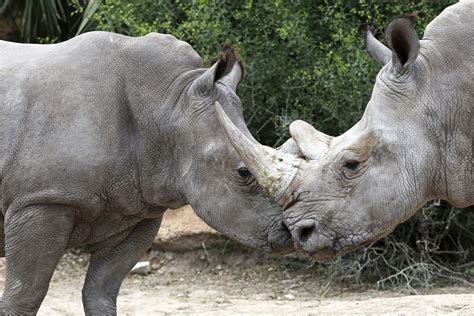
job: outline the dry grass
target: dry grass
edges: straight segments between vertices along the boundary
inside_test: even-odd
[[[395,232],[370,247],[324,264],[314,264],[317,269],[328,276],[327,289],[335,282],[358,284],[370,282],[376,282],[378,288],[383,289],[396,287],[415,294],[419,288],[428,288],[445,284],[457,284],[474,288],[473,268],[474,264],[474,214],[473,209],[460,210],[456,208],[438,203],[434,203],[420,210],[417,216],[398,227]]]

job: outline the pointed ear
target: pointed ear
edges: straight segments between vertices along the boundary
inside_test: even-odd
[[[388,27],[386,33],[386,38],[388,45],[392,51],[392,64],[396,71],[400,73],[405,72],[413,63],[417,57],[420,49],[420,45],[418,37],[414,28],[414,16],[398,18],[391,22]]]
[[[387,47],[374,37],[370,27],[368,27],[364,33],[364,43],[367,50],[370,55],[382,66],[388,63],[392,54],[389,48]]]
[[[234,65],[232,69],[229,73],[219,80],[221,82],[228,86],[235,92],[239,84],[242,80],[244,75],[244,69],[242,64],[240,60],[234,64]]]
[[[229,46],[230,45],[225,45],[219,58],[213,65],[200,76],[196,80],[193,84],[198,92],[201,94],[206,94],[210,92],[214,89],[214,84],[219,80],[230,73],[234,67],[234,65],[236,62],[236,55],[234,49]]]

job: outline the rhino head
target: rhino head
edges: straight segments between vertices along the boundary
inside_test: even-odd
[[[443,37],[437,37],[440,27],[433,21],[424,35],[429,39],[420,41],[417,37],[411,18],[398,18],[391,23],[386,32],[388,47],[375,39],[370,31],[366,33],[366,46],[369,52],[383,67],[377,77],[371,99],[361,120],[347,132],[338,137],[325,135],[303,121],[295,121],[290,126],[291,139],[283,147],[292,148],[293,155],[284,154],[260,145],[238,133],[225,118],[221,120],[241,157],[263,187],[284,209],[285,222],[291,231],[297,248],[321,260],[368,244],[386,235],[428,201],[435,198],[445,199],[458,206],[466,206],[473,203],[471,182],[472,156],[472,106],[474,100],[472,84],[472,57],[465,48],[463,38],[471,32],[467,26],[458,28],[458,34],[452,30],[459,26],[451,26]],[[450,41],[460,41],[458,46]]]
[[[222,104],[221,111],[236,129],[248,139],[253,139],[244,121],[241,101],[237,95],[236,90],[243,77],[244,69],[232,48],[225,46],[218,60],[208,69],[201,68],[196,77],[194,74],[187,90],[181,98],[177,106],[185,109],[187,115],[180,115],[180,121],[184,117],[187,122],[180,122],[179,134],[176,138],[180,139],[177,161],[179,165],[177,178],[180,179],[181,191],[185,196],[186,202],[191,204],[196,214],[212,227],[230,237],[250,246],[274,252],[285,253],[294,250],[290,232],[283,223],[283,210],[273,199],[268,196],[247,168],[242,159],[229,141],[217,118],[215,102]]]

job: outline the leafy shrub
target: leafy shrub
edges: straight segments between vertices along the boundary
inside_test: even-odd
[[[0,19],[1,25],[8,30],[0,30],[0,34],[8,39],[19,40],[23,42],[46,43],[50,43],[59,42],[70,38],[86,29],[90,21],[90,19],[102,2],[98,0],[0,0]]]
[[[408,1],[403,3],[372,1],[331,1],[327,0],[269,1],[192,1],[144,0],[132,2],[121,0],[106,0],[95,15],[96,23],[95,29],[111,31],[134,36],[143,35],[152,31],[172,34],[181,39],[190,43],[206,61],[216,55],[222,42],[231,42],[239,49],[246,66],[246,77],[239,92],[245,108],[249,126],[258,139],[270,145],[278,145],[288,138],[288,124],[299,117],[314,124],[316,128],[333,135],[343,132],[360,118],[369,98],[378,67],[364,51],[361,29],[368,24],[376,26],[375,35],[382,38],[384,29],[393,18],[406,13],[419,12],[418,30],[420,35],[426,24],[446,6],[457,1]]]

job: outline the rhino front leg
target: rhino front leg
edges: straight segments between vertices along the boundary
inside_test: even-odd
[[[65,206],[49,205],[32,205],[21,209],[9,209],[6,214],[5,221],[6,280],[3,294],[1,315],[35,315],[39,308],[47,292],[52,275],[57,264],[66,248],[74,226],[74,210]]]
[[[89,266],[82,292],[84,308],[86,315],[116,315],[116,303],[117,297],[122,281],[130,270],[140,259],[150,246],[158,231],[161,223],[161,218],[145,219],[136,225],[133,231],[119,244],[113,247],[109,247],[98,250],[91,255]]]

